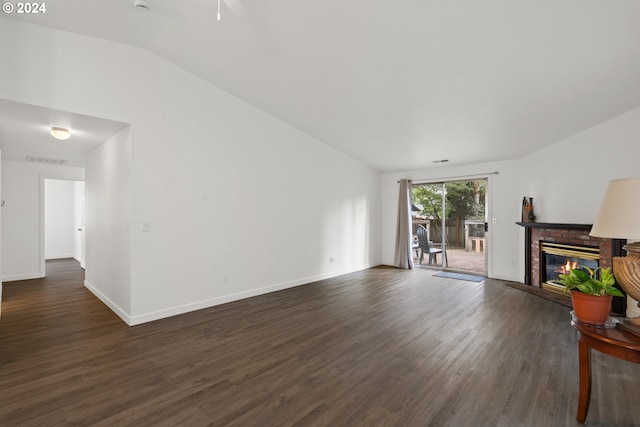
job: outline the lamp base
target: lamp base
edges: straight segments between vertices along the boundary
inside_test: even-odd
[[[633,318],[627,318],[621,319],[617,326],[621,329],[625,331],[629,332],[639,337],[640,337],[640,317]]]

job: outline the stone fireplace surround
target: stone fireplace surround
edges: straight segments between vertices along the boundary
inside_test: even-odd
[[[540,246],[540,241],[574,245],[599,247],[599,265],[604,268],[611,268],[613,256],[624,256],[622,247],[627,240],[601,238],[589,236],[592,224],[547,223],[525,222],[516,222],[525,228],[525,284],[540,288],[540,259],[541,255]],[[624,299],[614,297],[612,310],[614,313],[624,315],[626,307]]]

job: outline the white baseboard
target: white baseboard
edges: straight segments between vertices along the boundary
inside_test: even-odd
[[[66,255],[59,255],[47,256],[46,255],[45,260],[52,260],[61,259],[74,258],[74,256],[73,254],[70,254]]]
[[[194,311],[219,305],[239,300],[282,290],[312,283],[317,281],[331,278],[346,274],[371,268],[377,265],[368,265],[357,268],[321,274],[291,281],[223,296],[172,307],[139,315],[131,316],[129,321],[124,320],[131,326],[149,322]]]
[[[122,309],[116,304],[87,281],[84,281],[84,286],[106,305],[128,325],[130,326],[134,325],[131,322],[131,317]]]
[[[495,279],[507,281],[519,283],[523,283],[523,277],[513,275],[503,274],[496,274],[498,275],[494,275],[490,278]]]
[[[38,278],[46,277],[39,272],[37,273],[33,273],[16,275],[6,276],[2,277],[2,282],[20,281],[23,280],[40,279]]]

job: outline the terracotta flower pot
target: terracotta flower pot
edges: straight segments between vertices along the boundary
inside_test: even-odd
[[[585,294],[579,291],[571,290],[572,302],[576,318],[581,322],[594,325],[601,325],[605,324],[608,318],[611,306],[612,299],[612,295],[606,295],[600,296]]]

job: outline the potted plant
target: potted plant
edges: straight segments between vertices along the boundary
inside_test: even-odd
[[[572,302],[575,315],[580,322],[597,325],[602,325],[606,323],[610,310],[612,298],[614,296],[624,297],[621,291],[614,287],[615,279],[609,268],[601,268],[591,269],[586,266],[581,269],[571,269],[569,273],[559,275],[560,282],[565,286],[565,292],[571,292]]]

